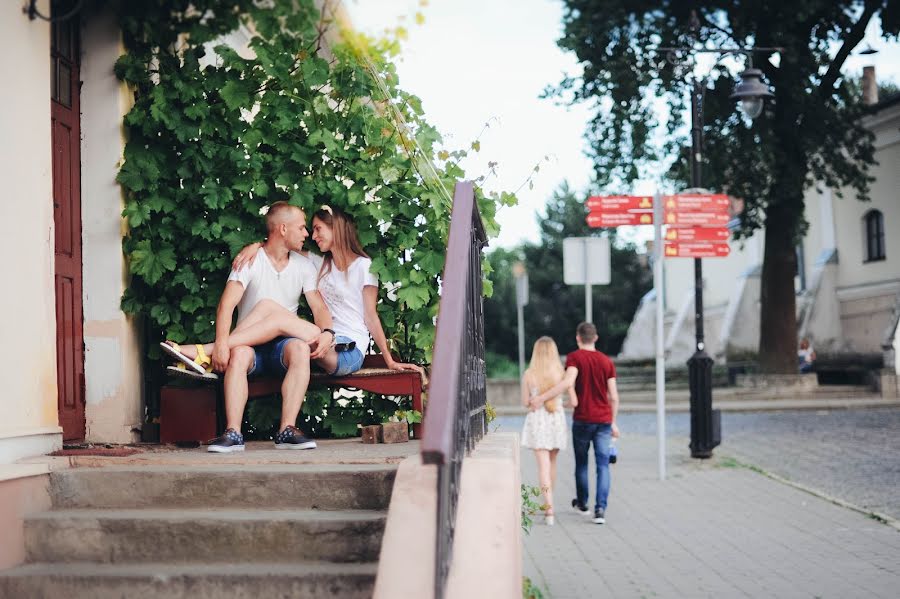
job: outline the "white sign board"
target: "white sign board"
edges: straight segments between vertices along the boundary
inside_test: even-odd
[[[587,273],[587,284],[608,285],[611,280],[610,245],[608,237],[575,237],[563,239],[564,281],[566,285],[582,285],[586,284],[585,278]]]

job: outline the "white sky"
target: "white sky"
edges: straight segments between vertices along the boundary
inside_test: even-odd
[[[497,175],[484,182],[485,190],[518,191],[519,206],[501,209],[498,218],[502,233],[491,245],[509,247],[525,240],[538,240],[535,213],[542,212],[547,200],[564,179],[578,192],[589,186],[593,167],[586,155],[585,131],[591,115],[588,105],[558,106],[555,101],[538,99],[545,86],[558,84],[564,74],[579,72],[574,57],[555,46],[561,32],[562,8],[561,0],[430,0],[423,9],[417,0],[344,0],[356,29],[376,36],[400,23],[410,31],[397,67],[402,87],[421,98],[427,120],[441,131],[450,149],[468,147],[490,120],[490,127],[481,137],[481,153],[473,153],[463,164],[469,179],[488,174],[488,161],[498,162]],[[851,56],[844,72],[859,74],[864,65],[875,64],[878,79],[900,82],[900,44],[887,44],[880,39],[878,23],[871,25],[861,49],[869,42],[881,52],[871,56]],[[633,188],[634,193],[652,193],[656,183],[644,180]],[[626,238],[641,239],[647,237],[634,228],[622,228]],[[533,177],[533,190],[524,184],[538,163],[541,171]],[[413,17],[418,10],[425,15],[424,25],[416,25]]]

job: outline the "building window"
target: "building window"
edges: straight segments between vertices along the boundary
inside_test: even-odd
[[[883,214],[878,210],[871,210],[864,216],[865,228],[866,256],[865,262],[883,260],[886,258],[885,244],[884,221]]]

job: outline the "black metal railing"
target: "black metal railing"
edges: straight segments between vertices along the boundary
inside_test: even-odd
[[[451,563],[462,460],[486,432],[486,380],[484,354],[484,324],[481,258],[487,239],[474,196],[474,185],[470,182],[460,182],[455,187],[448,246],[442,280],[442,293],[438,316],[429,399],[424,421],[425,431],[422,446],[423,463],[437,465],[437,523],[435,577],[435,599],[443,598]]]

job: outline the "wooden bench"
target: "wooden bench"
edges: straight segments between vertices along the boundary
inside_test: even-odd
[[[224,390],[221,376],[216,383],[189,387],[168,385],[162,387],[160,394],[160,443],[203,442],[222,433],[225,427],[224,400]],[[366,355],[361,370],[347,376],[335,377],[314,370],[310,379],[309,389],[335,387],[357,389],[390,396],[412,396],[412,408],[422,413],[423,377],[416,371],[395,371],[387,368],[382,355]],[[280,393],[282,377],[251,377],[248,386],[248,400]],[[413,425],[414,438],[422,439],[422,425],[417,423]]]

